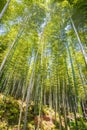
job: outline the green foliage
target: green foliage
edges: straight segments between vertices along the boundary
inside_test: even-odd
[[[11,95],[17,99],[26,100],[26,98],[33,101],[33,104],[29,104],[28,99],[27,101],[28,111],[27,119],[30,123],[29,124],[29,129],[33,129],[34,125],[34,117],[41,114],[50,116],[50,112],[55,119],[56,119],[55,123],[58,127],[68,129],[70,124],[70,129],[77,129],[76,125],[78,124],[78,129],[85,127],[86,123],[83,119],[79,121],[76,117],[76,113],[83,114],[83,112],[81,104],[81,100],[86,100],[87,86],[87,66],[84,60],[84,55],[81,49],[82,47],[86,58],[87,47],[86,43],[87,39],[87,4],[85,0],[50,0],[46,1],[42,0],[15,0],[11,0],[11,1],[1,21],[0,26],[0,31],[4,33],[0,33],[0,71],[0,91],[7,95]],[[7,121],[3,122],[3,128],[6,124],[13,125],[17,125],[19,118],[19,112],[20,112],[18,103],[12,98],[8,98],[4,97],[3,100],[0,100],[0,118],[5,117]],[[68,113],[74,113],[74,121],[69,121],[69,125],[67,121],[67,117]],[[0,10],[2,10],[5,5],[7,1],[1,0]],[[49,129],[45,128],[47,123],[44,119],[43,123],[44,129]],[[24,107],[23,109],[23,119],[26,112]],[[81,46],[79,43],[81,40]],[[44,106],[48,104],[48,107]],[[24,118],[22,122],[24,124]],[[70,21],[72,17],[72,22]],[[50,125],[48,121],[48,126]]]
[[[0,0],[0,12],[1,12],[7,1],[5,0]]]
[[[85,0],[82,0],[74,2],[73,7],[73,18],[77,27],[81,27],[85,25],[84,24],[87,20],[87,2]],[[77,13],[78,12],[80,13]]]
[[[18,123],[19,113],[19,106],[17,102],[17,100],[16,102],[13,98],[9,97],[6,97],[2,95],[1,94],[2,98],[0,98],[0,116],[1,120],[5,119],[5,121],[6,119],[9,125],[17,124]]]
[[[87,128],[87,122],[84,121],[80,119],[78,122],[78,129],[82,130],[86,130]],[[70,123],[70,129],[73,130],[75,129],[75,123],[76,122],[72,121]]]

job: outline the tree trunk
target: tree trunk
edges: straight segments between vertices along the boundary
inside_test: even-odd
[[[70,16],[70,20],[72,24],[74,30],[79,43],[80,48],[84,58],[86,64],[87,66],[87,56],[85,55],[87,55],[82,44],[79,36],[77,30],[71,17]]]
[[[11,0],[8,0],[1,12],[0,14],[0,18],[1,20],[3,16],[8,7]]]
[[[8,57],[15,44],[20,36],[21,36],[23,29],[19,31],[11,46],[6,55],[0,67],[0,72],[1,72],[3,68],[5,63],[6,63]]]

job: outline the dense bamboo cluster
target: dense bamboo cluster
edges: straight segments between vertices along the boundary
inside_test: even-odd
[[[83,116],[83,118],[87,119],[87,106],[85,105],[87,101],[87,42],[86,44],[87,36],[87,21],[86,3],[84,0],[80,2],[74,0],[71,2],[66,0],[62,0],[58,2],[55,0],[44,0],[40,1],[40,0],[35,1],[31,0],[32,1],[24,0],[20,1],[8,0],[2,9],[0,16],[0,26],[4,26],[6,31],[2,34],[0,34],[0,92],[6,95],[10,95],[16,98],[22,100],[22,104],[19,116],[18,130],[20,130],[20,127],[22,115],[23,103],[26,102],[26,107],[24,123],[24,130],[26,130],[27,123],[27,119],[29,104],[30,101],[33,101],[35,105],[34,111],[36,111],[38,105],[39,107],[39,119],[41,116],[42,106],[47,105],[51,108],[55,110],[55,121],[56,119],[56,114],[59,113],[59,118],[60,124],[59,129],[63,130],[62,121],[62,115],[64,119],[64,124],[65,130],[69,129],[68,123],[71,121],[67,118],[69,113],[73,113],[75,122],[75,130],[79,130],[78,124],[77,115],[78,114]],[[75,13],[75,11],[80,11],[80,16],[78,21],[79,12]],[[84,16],[84,20],[80,19],[81,15]],[[39,124],[38,122],[37,130],[39,130]],[[12,11],[10,15],[11,9]]]

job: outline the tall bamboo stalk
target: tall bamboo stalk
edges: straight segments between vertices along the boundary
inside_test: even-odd
[[[72,72],[73,79],[75,91],[75,96],[72,100],[73,100],[73,106],[74,104],[73,108],[74,107],[73,111],[74,110],[75,121],[76,125],[76,130],[78,130],[78,125],[76,117],[76,112],[78,109],[78,92],[77,88],[76,81],[75,73],[73,63],[71,53],[69,46],[69,43],[67,43],[67,48],[70,60],[70,61]],[[75,98],[75,101],[74,99]],[[76,109],[77,109],[77,110],[76,111]]]
[[[86,64],[87,66],[87,55],[82,44],[78,33],[73,20],[70,16],[70,20],[72,24],[72,28],[73,27],[75,33],[78,40],[79,45],[84,58]]]
[[[8,51],[0,67],[0,74],[8,58],[11,51],[14,47],[16,44],[14,44],[18,42],[17,41],[22,34],[23,30],[23,29],[20,30],[19,31],[15,38]]]
[[[1,12],[0,14],[0,18],[1,20],[8,7],[11,0],[8,0]]]

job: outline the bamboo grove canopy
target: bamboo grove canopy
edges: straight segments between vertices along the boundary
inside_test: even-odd
[[[7,96],[9,95],[17,99],[21,99],[24,103],[26,100],[26,109],[25,113],[24,126],[23,130],[26,130],[27,123],[27,119],[29,103],[31,100],[39,106],[39,112],[40,110],[39,116],[41,113],[41,109],[42,105],[47,105],[55,110],[55,113],[58,112],[60,116],[60,130],[62,130],[61,123],[61,114],[60,109],[62,108],[65,125],[65,130],[68,130],[67,121],[66,117],[71,111],[74,115],[75,121],[75,130],[80,130],[78,127],[78,122],[76,117],[76,113],[82,114],[83,118],[87,119],[87,105],[83,107],[85,103],[87,103],[87,0],[0,0],[0,92]]]

